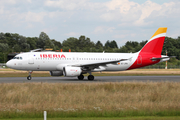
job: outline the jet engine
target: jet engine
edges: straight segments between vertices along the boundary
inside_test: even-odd
[[[63,75],[63,71],[50,71],[50,75],[53,76],[62,76]]]
[[[79,76],[82,72],[82,71],[80,67],[69,67],[67,66],[63,68],[63,72],[64,76],[70,77]]]

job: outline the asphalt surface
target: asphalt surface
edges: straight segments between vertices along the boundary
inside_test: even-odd
[[[80,83],[103,82],[122,82],[126,81],[131,82],[131,81],[144,82],[150,82],[148,81],[155,82],[161,82],[165,81],[172,82],[180,82],[180,76],[95,76],[95,80],[93,81],[88,81],[86,76],[84,79],[85,80],[78,80],[77,77],[32,77],[32,79],[28,81],[26,77],[1,77],[0,79],[0,83],[20,83],[35,82],[39,82],[56,83]]]

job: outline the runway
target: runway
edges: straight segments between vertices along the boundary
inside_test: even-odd
[[[164,81],[173,82],[180,82],[180,76],[95,76],[95,80],[93,81],[88,81],[86,76],[84,79],[85,80],[78,80],[77,77],[32,77],[32,80],[27,80],[26,77],[1,77],[0,79],[0,83],[24,83],[39,82],[56,83],[80,83],[103,82],[122,82],[126,81],[131,82],[131,81],[144,82],[149,82],[147,81],[154,82],[160,82]]]

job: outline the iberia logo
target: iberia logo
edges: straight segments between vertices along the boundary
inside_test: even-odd
[[[66,58],[64,54],[40,54],[40,57],[43,58]]]

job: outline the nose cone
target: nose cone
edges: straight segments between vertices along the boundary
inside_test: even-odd
[[[7,62],[6,65],[7,67],[12,68],[13,64],[11,60]]]

